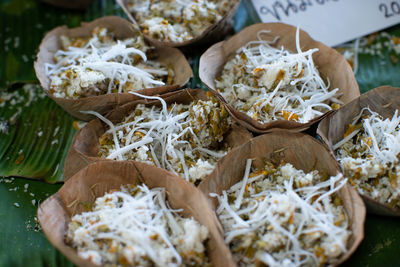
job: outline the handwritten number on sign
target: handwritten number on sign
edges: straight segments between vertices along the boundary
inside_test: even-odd
[[[379,4],[379,11],[383,12],[384,13],[384,17],[387,18],[391,17],[395,15],[399,15],[400,13],[400,3],[396,1],[391,1],[390,4],[383,3]]]

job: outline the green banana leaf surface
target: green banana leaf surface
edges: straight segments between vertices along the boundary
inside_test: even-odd
[[[83,21],[89,21],[102,16],[111,15],[125,16],[118,5],[112,0],[96,0],[85,10],[73,10],[58,8],[36,0],[2,0],[0,6],[0,184],[0,266],[73,266],[73,264],[60,253],[48,242],[40,228],[36,216],[37,209],[41,202],[58,190],[62,184],[64,161],[79,121],[69,115],[44,94],[36,79],[33,64],[41,40],[45,33],[57,26],[64,25],[75,28]],[[385,45],[390,38],[400,37],[400,25],[387,30],[390,36],[380,35],[376,38],[366,38],[361,45],[358,55],[356,76],[362,93],[381,85],[400,86],[400,55]],[[359,248],[344,266],[400,266],[400,261],[397,256],[400,252],[400,225],[398,219],[368,215],[365,227],[365,238]],[[234,18],[234,33],[259,20],[249,0],[243,0]],[[206,88],[201,84],[198,74],[199,57],[207,46],[187,53],[194,72],[194,77],[187,86],[194,88]],[[378,56],[367,49],[382,48]],[[347,49],[353,49],[355,43],[349,45]]]

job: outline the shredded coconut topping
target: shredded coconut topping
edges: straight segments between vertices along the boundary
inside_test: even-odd
[[[180,266],[184,265],[193,266],[206,266],[210,265],[206,254],[205,243],[208,238],[208,229],[192,218],[184,218],[177,214],[181,210],[172,210],[165,199],[165,189],[161,188],[148,189],[145,184],[136,186],[121,186],[121,190],[108,193],[96,199],[91,211],[73,216],[68,226],[66,237],[67,241],[78,250],[79,256],[99,265],[114,266]]]
[[[162,109],[155,106],[148,107],[140,103],[135,110],[121,122],[115,125],[99,114],[93,112],[110,127],[100,139],[99,156],[111,159],[140,161],[161,167],[182,176],[187,180],[196,184],[212,172],[217,162],[230,148],[222,143],[224,135],[230,128],[231,122],[227,112],[221,103],[210,96],[210,100],[206,101],[198,100],[193,101],[190,105],[174,104],[168,107],[165,101],[158,97],[151,97],[139,95],[146,98],[160,100],[162,104]]]
[[[331,90],[321,77],[313,61],[312,56],[318,49],[312,49],[303,52],[300,48],[298,30],[296,37],[297,53],[293,53],[283,48],[273,48],[270,42],[262,40],[261,34],[268,34],[267,30],[258,34],[258,41],[251,41],[237,51],[237,55],[226,63],[221,75],[215,82],[218,89],[224,98],[236,109],[245,113],[254,119],[263,123],[275,120],[291,120],[304,123],[334,108],[338,108],[342,102],[336,98],[340,95],[337,88]]]
[[[276,169],[272,164],[268,164],[262,169],[253,170],[249,175],[247,166],[251,166],[251,160],[248,160],[244,179],[220,195],[210,194],[219,199],[219,205],[216,211],[225,231],[225,241],[230,247],[239,266],[257,266],[261,263],[271,266],[316,266],[334,263],[341,255],[347,251],[346,244],[350,235],[348,218],[339,198],[336,193],[347,181],[340,175],[324,180],[316,170],[308,173],[296,169],[290,164],[279,165]]]
[[[149,35],[153,38],[164,41],[181,42],[192,39],[200,35],[210,26],[218,22],[227,12],[232,7],[232,1],[226,0],[219,1],[213,0],[179,0],[175,1],[165,0],[129,0],[128,5],[129,11],[135,13],[135,19],[139,22],[144,34]]]
[[[345,174],[361,194],[368,196],[382,203],[395,207],[400,208],[400,168],[399,164],[400,152],[400,117],[397,109],[392,118],[383,119],[379,114],[365,107],[357,117],[348,127],[344,139],[333,147],[336,151],[336,156],[340,163],[343,169]]]
[[[55,64],[46,63],[46,74],[50,80],[50,93],[57,97],[70,98],[75,98],[109,93],[134,91],[146,88],[158,87],[166,84],[172,84],[174,74],[172,69],[159,62],[148,60],[148,57],[154,57],[154,49],[146,45],[141,34],[135,37],[122,40],[115,40],[106,28],[95,28],[92,33],[92,36],[86,39],[82,38],[71,38],[64,36],[61,37],[62,49],[57,51],[54,58],[56,62]]]

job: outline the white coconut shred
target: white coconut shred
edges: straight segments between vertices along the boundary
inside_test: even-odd
[[[212,172],[218,160],[231,148],[223,142],[224,136],[231,128],[231,120],[222,104],[210,96],[210,101],[195,100],[190,105],[174,104],[168,107],[165,101],[158,97],[141,96],[150,99],[157,99],[161,101],[162,107],[153,106],[149,107],[141,104],[137,105],[134,111],[121,122],[115,125],[97,113],[91,112],[107,123],[110,128],[100,139],[99,156],[111,159],[140,161],[166,169],[183,177],[190,182],[197,184]]]
[[[342,167],[345,174],[354,187],[362,194],[370,197],[382,203],[395,207],[400,208],[400,168],[399,164],[400,152],[400,117],[397,109],[391,118],[382,118],[378,113],[373,111],[368,108],[364,108],[357,117],[348,127],[343,140],[334,145],[333,149],[336,150],[336,156]]]
[[[95,264],[106,266],[210,266],[206,251],[205,244],[209,236],[207,228],[192,218],[184,218],[179,215],[179,210],[172,210],[165,198],[165,189],[161,188],[148,189],[145,184],[134,186],[129,185],[121,186],[121,191],[114,191],[96,199],[91,211],[81,213],[73,216],[68,226],[66,241],[77,250],[79,256],[90,261]]]
[[[296,40],[297,54],[282,48],[275,48],[270,45],[276,41],[269,42],[262,40],[262,34],[268,34],[268,31],[260,31],[258,35],[258,40],[250,42],[238,50],[236,56],[226,63],[221,74],[215,81],[217,89],[226,100],[230,104],[236,109],[246,114],[252,118],[262,123],[278,120],[291,120],[304,123],[334,108],[338,108],[342,103],[339,99],[339,88],[329,89],[329,85],[321,77],[312,57],[318,50],[317,48],[304,51],[300,50],[299,37],[299,30],[296,34]]]
[[[97,27],[92,32],[92,36],[85,38],[75,38],[64,36],[59,37],[63,48],[57,51],[54,56],[55,64],[46,63],[46,74],[50,80],[50,87],[49,92],[56,97],[76,99],[80,97],[90,96],[111,93],[120,93],[161,86],[168,84],[172,84],[174,75],[172,68],[162,63],[148,59],[155,57],[154,48],[145,44],[143,36],[139,35],[121,40],[115,40],[112,33],[108,32],[107,28]]]
[[[217,0],[178,0],[174,1],[166,0],[130,0],[127,5],[130,12],[135,13],[135,18],[138,22],[144,34],[163,41],[182,42],[192,39],[202,34],[207,28],[221,20],[231,7],[235,1],[229,0],[215,1]]]
[[[340,174],[325,181],[316,170],[308,173],[296,169],[290,164],[285,164],[275,167],[271,164],[266,164],[263,169],[251,170],[252,159],[248,159],[246,169],[243,180],[222,193],[222,195],[212,194],[210,195],[218,198],[219,205],[216,211],[225,232],[225,241],[230,247],[235,259],[239,266],[258,266],[262,264],[269,266],[320,266],[333,263],[348,250],[346,245],[351,233],[349,229],[349,221],[340,199],[335,193],[347,182]]]

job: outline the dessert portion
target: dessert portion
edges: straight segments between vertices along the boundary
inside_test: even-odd
[[[224,136],[231,128],[232,122],[224,106],[209,94],[208,100],[193,100],[190,105],[176,103],[168,105],[162,98],[141,96],[150,99],[157,99],[162,103],[161,107],[138,104],[133,111],[120,122],[115,125],[110,121],[94,113],[110,127],[99,139],[100,146],[98,156],[103,158],[119,160],[133,160],[148,163],[168,170],[197,185],[208,175],[212,172],[218,160],[230,150],[229,146],[224,140]]]
[[[166,192],[164,188],[156,188],[150,189],[144,184],[134,186],[130,185],[121,186],[121,190],[115,190],[97,198],[89,211],[74,215],[69,223],[66,235],[66,242],[77,250],[79,256],[95,264],[105,266],[211,266],[207,255],[205,242],[209,239],[208,229],[192,218],[184,218],[179,215],[180,210],[171,209],[166,198]]]
[[[290,51],[282,47],[273,47],[278,37],[273,41],[266,41],[262,39],[262,34],[268,34],[268,31],[259,31],[257,40],[251,41],[238,50],[235,56],[226,62],[220,75],[215,81],[216,89],[233,108],[246,114],[253,119],[261,123],[265,123],[277,120],[288,120],[305,123],[321,115],[330,110],[338,108],[342,103],[338,98],[340,94],[338,88],[331,89],[329,85],[329,77],[322,78],[312,56],[317,52],[318,48],[302,51],[300,47],[298,31],[296,37],[296,43],[297,51]]]
[[[144,34],[150,37],[161,41],[172,42],[182,42],[187,41],[199,36],[211,26],[219,22],[228,11],[232,8],[236,1],[228,0],[216,1],[218,0],[179,0],[175,1],[165,0],[128,0],[126,4],[128,11],[133,14]]]
[[[133,37],[121,39],[116,39],[113,33],[104,27],[95,27],[89,37],[70,37],[63,35],[60,36],[61,49],[54,53],[54,63],[45,63],[45,72],[50,81],[49,86],[49,93],[54,96],[59,98],[78,99],[84,97],[113,93],[120,93],[173,84],[174,78],[174,72],[172,67],[160,62],[153,60],[157,57],[154,47],[147,45],[144,40],[142,35],[137,35]]]
[[[342,168],[344,173],[351,183],[358,191],[362,195],[367,196],[383,204],[387,204],[393,208],[400,208],[400,169],[399,165],[400,153],[400,117],[397,109],[391,118],[384,118],[378,113],[373,111],[368,108],[364,108],[354,120],[348,125],[343,139],[334,145],[333,148],[336,152],[336,156]]]
[[[347,252],[347,243],[352,233],[350,229],[350,222],[342,202],[337,193],[346,183],[341,174],[330,177],[322,177],[317,170],[306,173],[295,168],[289,163],[282,163],[277,166],[267,162],[263,168],[252,168],[252,159],[247,159],[243,180],[231,187],[220,195],[214,193],[210,194],[217,198],[219,203],[216,212],[225,232],[225,241],[230,247],[235,259],[239,266],[320,266],[334,264]]]

